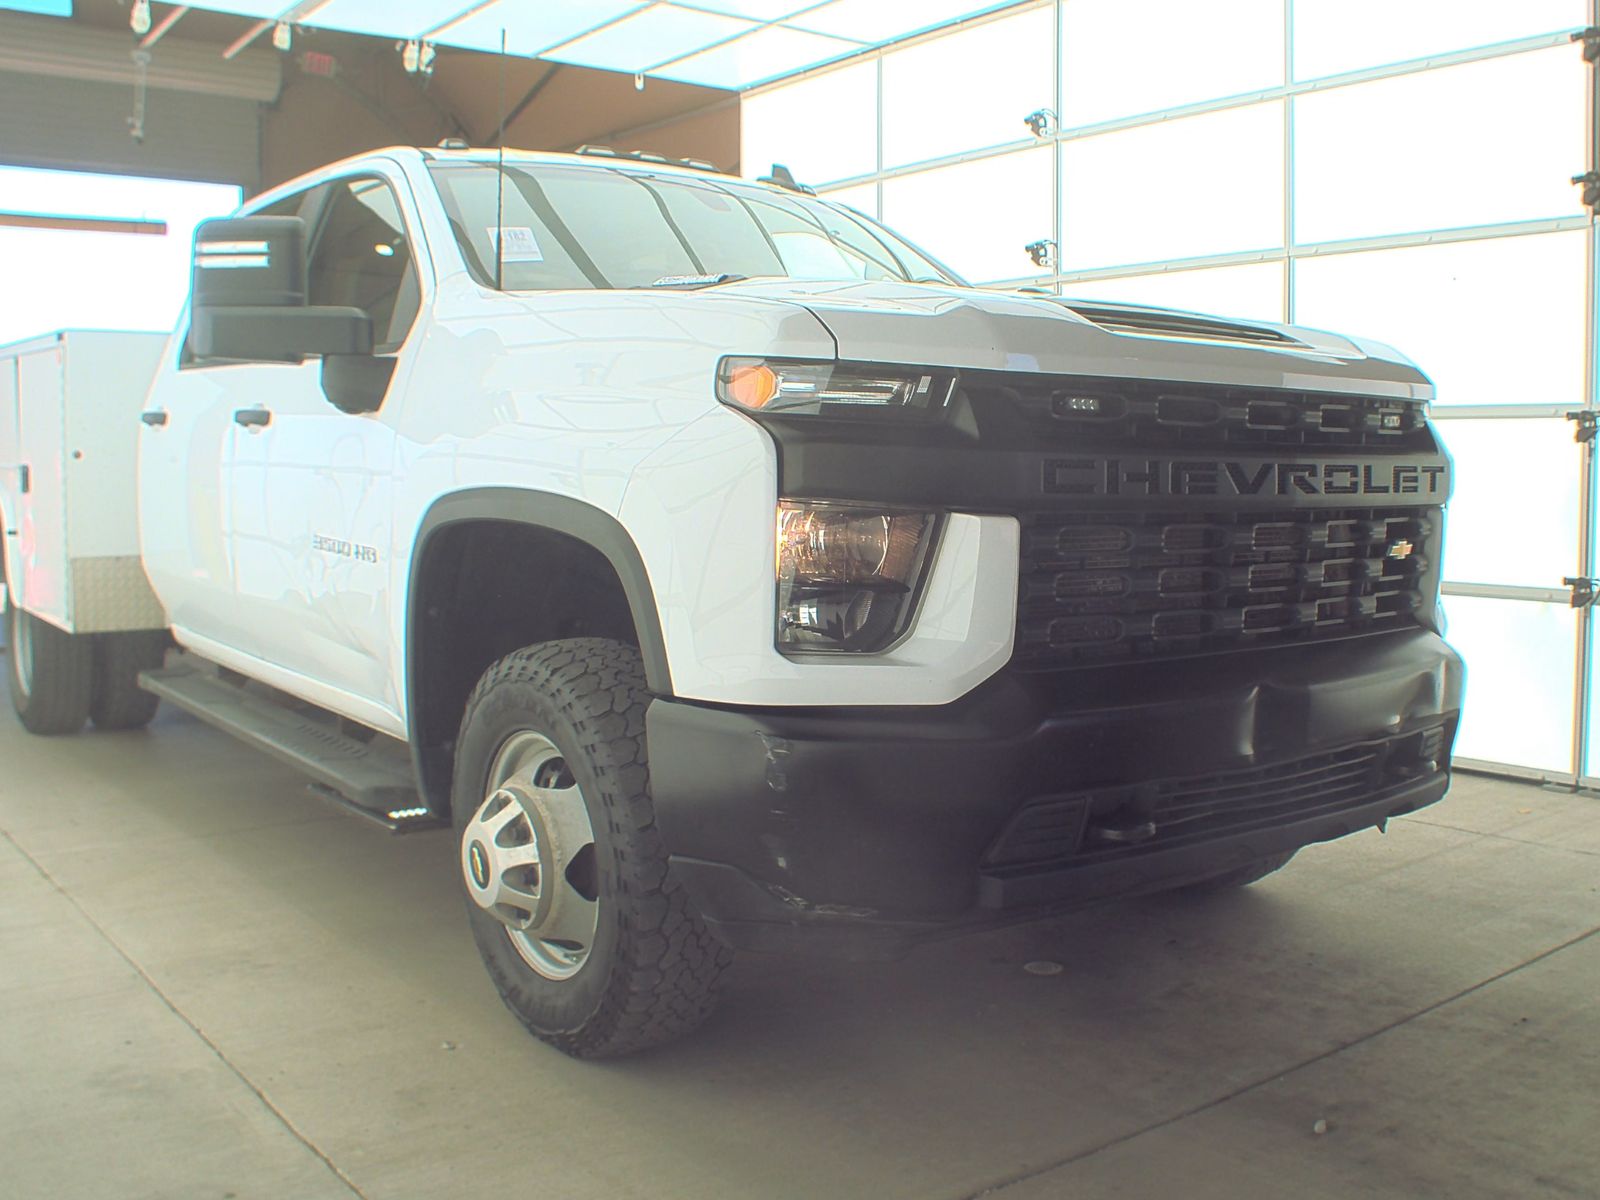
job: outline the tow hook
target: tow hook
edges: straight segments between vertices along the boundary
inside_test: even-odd
[[[1123,825],[1099,824],[1091,825],[1087,832],[1093,841],[1122,845],[1143,843],[1156,837],[1157,827],[1153,821],[1146,820]]]

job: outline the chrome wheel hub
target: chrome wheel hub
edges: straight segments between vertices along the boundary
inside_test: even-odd
[[[598,925],[598,892],[594,837],[585,801],[560,751],[543,735],[526,730],[506,739],[490,769],[485,797],[461,836],[461,864],[467,891],[475,903],[503,925],[514,948],[534,971],[556,981],[574,976],[588,960]]]

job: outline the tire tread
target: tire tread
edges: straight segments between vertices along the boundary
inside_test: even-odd
[[[733,955],[696,914],[689,897],[670,875],[649,792],[645,713],[649,700],[638,652],[631,646],[600,638],[574,638],[538,644],[508,654],[486,670],[468,701],[463,720],[464,731],[491,693],[512,682],[540,689],[578,732],[582,750],[622,785],[597,797],[592,811],[609,815],[616,852],[628,868],[618,874],[622,927],[612,979],[595,1014],[578,1030],[556,1033],[537,1029],[500,989],[510,1008],[534,1034],[574,1057],[595,1058],[626,1054],[676,1038],[697,1027],[714,1009],[717,989]]]
[[[17,663],[10,663],[9,680],[15,712],[25,729],[38,736],[61,736],[79,733],[88,717],[92,690],[92,646],[89,637],[70,634],[15,606],[7,606],[7,655],[13,658],[19,652],[13,635],[16,622],[31,622],[29,643],[33,649],[32,690],[24,696],[16,681]]]
[[[167,637],[163,631],[140,631],[99,635],[94,648],[93,688],[88,716],[95,728],[102,731],[131,730],[145,727],[154,717],[159,705],[159,697],[138,687],[139,671],[160,667],[164,659]]]

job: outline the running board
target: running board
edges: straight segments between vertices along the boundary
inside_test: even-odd
[[[285,762],[313,779],[310,791],[396,833],[439,827],[446,823],[427,808],[418,795],[410,765],[281,705],[189,665],[141,672],[139,686],[192,715]]]

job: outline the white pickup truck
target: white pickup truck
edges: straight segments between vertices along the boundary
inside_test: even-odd
[[[452,822],[471,927],[501,996],[533,1033],[574,1055],[620,1054],[692,1029],[707,1013],[731,948],[809,947],[860,956],[894,953],[921,939],[1155,889],[1246,884],[1283,865],[1301,846],[1378,825],[1444,795],[1461,693],[1461,662],[1441,639],[1436,591],[1449,464],[1427,419],[1428,380],[1387,346],[1306,329],[972,288],[896,235],[788,179],[750,182],[662,159],[398,148],[335,164],[266,194],[198,231],[192,301],[145,384],[132,356],[123,373],[143,397],[112,414],[92,378],[72,397],[72,337],[61,340],[58,409],[101,413],[28,450],[29,367],[12,355],[11,406],[24,414],[1,490],[13,696],[25,726],[41,734],[139,726],[162,697],[300,765],[322,794],[397,831]],[[130,525],[122,544],[51,546],[35,510],[75,500]],[[139,592],[140,616],[107,618],[90,588],[59,604],[60,580],[110,571]],[[137,525],[103,470],[121,452],[131,493],[137,427]],[[127,440],[82,454],[97,429]]]

